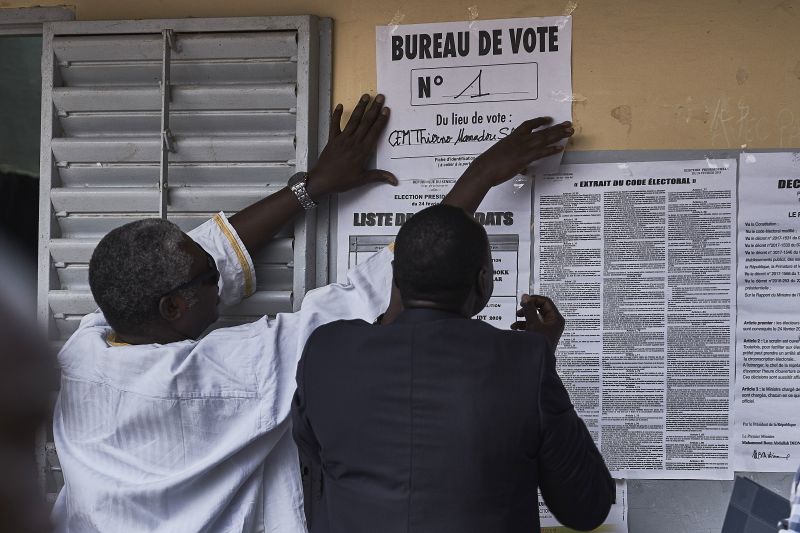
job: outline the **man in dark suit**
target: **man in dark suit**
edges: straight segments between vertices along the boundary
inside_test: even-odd
[[[360,320],[335,322],[317,329],[308,340],[297,374],[298,388],[293,406],[294,436],[302,454],[321,463],[323,478],[321,498],[310,525],[311,533],[533,533],[539,530],[537,486],[554,515],[566,526],[587,531],[602,524],[614,500],[614,483],[582,420],[577,416],[555,368],[555,349],[565,323],[549,298],[523,296],[517,331],[503,331],[471,318],[487,304],[493,285],[491,253],[486,233],[463,208],[440,205],[421,211],[402,226],[395,244],[394,280],[405,308],[391,324],[376,326]]]

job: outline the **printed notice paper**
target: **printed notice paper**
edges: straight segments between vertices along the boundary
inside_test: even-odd
[[[383,26],[377,28],[377,59],[378,91],[386,95],[386,103],[391,109],[390,120],[378,148],[377,167],[391,170],[401,179],[419,179],[457,177],[472,160],[526,119],[541,116],[552,116],[557,123],[571,119],[572,96],[571,79],[571,17],[551,17],[409,25]],[[554,171],[562,158],[559,154],[535,163],[534,168]]]
[[[407,180],[394,187],[385,184],[365,187],[340,195],[338,199],[337,250],[337,275],[339,281],[344,281],[348,270],[394,241],[397,232],[402,224],[415,213],[429,206],[439,204],[457,180],[450,178],[429,180]],[[519,177],[491,190],[475,214],[475,218],[487,231],[492,253],[494,273],[494,288],[493,295],[486,307],[477,317],[499,328],[508,329],[516,319],[518,297],[528,289],[530,274],[531,179]]]
[[[616,503],[612,506],[608,516],[602,526],[594,530],[595,533],[628,533],[628,527],[627,516],[628,512],[627,493],[627,485],[625,480],[615,480],[616,486]],[[540,525],[542,529],[542,533],[567,533],[575,530],[562,526],[555,518],[547,507],[542,498],[541,494],[539,494],[539,503]]]
[[[796,470],[800,456],[800,153],[753,153],[740,155],[738,259],[738,315],[736,357],[737,365],[735,395],[734,465],[736,470],[749,471],[789,472]]]
[[[534,192],[534,291],[552,297],[566,318],[566,329],[557,351],[558,369],[577,411],[586,423],[614,476],[624,478],[685,478],[728,479],[732,478],[730,440],[735,314],[735,266],[736,160],[706,160],[671,162],[564,165],[558,173],[537,176]]]

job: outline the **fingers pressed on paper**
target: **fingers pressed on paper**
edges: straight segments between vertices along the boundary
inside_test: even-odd
[[[549,145],[559,141],[569,136],[567,129],[559,125],[547,128],[535,133],[531,138],[530,143],[535,146]]]
[[[522,130],[526,133],[530,132],[530,131],[552,123],[553,121],[552,117],[537,117],[525,121],[517,128]]]
[[[537,298],[541,298],[541,301],[537,301],[536,304],[540,311],[543,317],[552,318],[557,318],[561,317],[560,313],[552,300],[546,297],[540,296]]]
[[[365,142],[374,146],[377,142],[387,123],[390,115],[390,109],[387,107],[383,107],[378,117],[372,124],[364,140]]]
[[[371,104],[369,108],[365,113],[363,118],[360,122],[355,134],[356,138],[362,140],[366,138],[372,126],[379,117],[379,114],[383,106],[382,101],[379,101],[377,97]]]
[[[348,122],[344,130],[344,133],[350,135],[354,133],[359,126],[367,106],[370,100],[369,95],[365,94],[364,93],[354,109]]]
[[[558,127],[558,129],[550,134],[546,138],[546,142],[549,144],[571,137],[574,133],[574,129],[568,128]]]
[[[396,177],[391,172],[379,169],[375,169],[370,171],[369,171],[371,179],[370,181],[384,182],[393,185],[397,185],[398,181]]]

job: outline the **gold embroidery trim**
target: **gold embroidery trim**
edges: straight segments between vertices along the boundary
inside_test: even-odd
[[[106,341],[109,347],[115,347],[130,346],[130,343],[120,342],[116,340],[116,334],[114,331],[110,331],[106,337]]]
[[[225,223],[220,215],[216,214],[214,217],[215,222],[224,234],[233,248],[235,252],[244,273],[244,295],[249,296],[254,292],[253,281],[253,274],[245,253],[240,246],[237,240]]]

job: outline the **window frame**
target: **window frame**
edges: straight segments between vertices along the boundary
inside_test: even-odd
[[[58,117],[54,115],[53,89],[59,75],[53,48],[54,37],[125,34],[152,34],[170,30],[176,33],[221,33],[280,31],[295,31],[297,37],[296,116],[294,172],[307,171],[312,167],[326,142],[330,123],[332,68],[332,19],[309,16],[208,18],[198,19],[161,19],[126,21],[72,21],[72,17],[39,24],[42,35],[42,103],[41,111],[39,237],[37,315],[40,323],[49,330],[55,327],[49,300],[51,288],[59,286],[50,248],[53,228],[58,226],[51,195],[56,169],[52,147],[53,135],[57,128]],[[329,276],[328,265],[330,201],[325,198],[318,207],[297,218],[294,225],[292,308],[298,310],[306,292],[315,287],[326,284]],[[58,471],[57,459],[50,443],[46,447],[44,439],[36,446],[43,486],[49,462],[53,464],[51,470]]]

